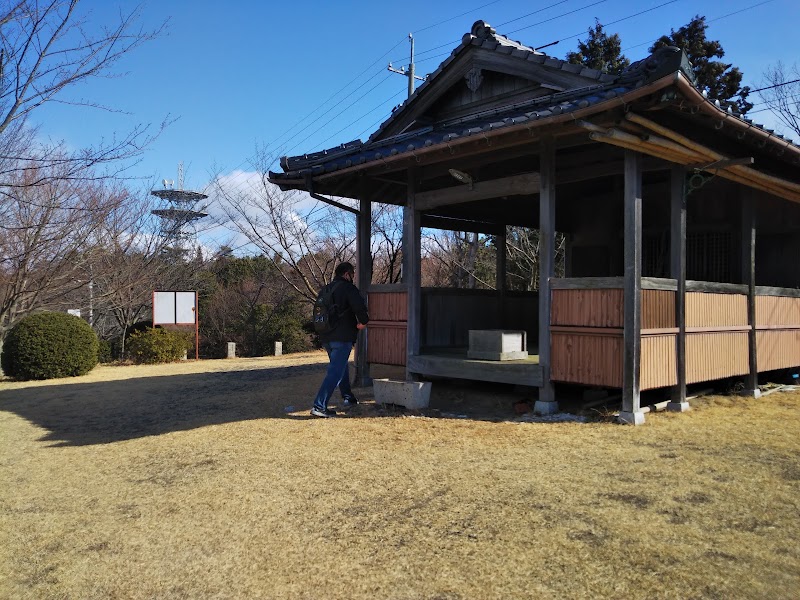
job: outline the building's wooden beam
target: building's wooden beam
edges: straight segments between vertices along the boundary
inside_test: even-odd
[[[686,169],[678,165],[673,165],[671,172],[670,201],[671,207],[670,277],[676,280],[675,305],[675,320],[678,330],[676,341],[676,365],[677,385],[673,388],[671,401],[667,405],[668,410],[683,412],[690,408],[686,398],[686,241],[687,214],[686,197]]]
[[[500,328],[505,328],[506,281],[507,259],[506,255],[507,249],[507,240],[504,226],[502,234],[498,234],[495,238],[496,244],[496,280],[495,285],[499,298],[498,307],[499,305],[499,324]]]
[[[741,205],[741,251],[742,283],[747,286],[748,338],[748,352],[749,372],[746,379],[744,394],[758,397],[760,394],[758,386],[757,348],[756,315],[755,256],[756,234],[755,204],[752,189],[743,187],[740,189]]]
[[[416,205],[416,195],[418,171],[413,167],[408,170],[407,200],[403,213],[403,269],[402,282],[408,286],[407,301],[408,310],[407,321],[407,347],[406,376],[407,380],[414,380],[417,376],[410,368],[409,357],[419,355],[420,347],[421,321],[421,214]]]
[[[622,408],[619,420],[636,425],[644,423],[644,414],[641,410],[640,403],[641,331],[641,313],[642,203],[642,183],[641,154],[632,150],[625,151],[624,198],[624,331],[623,382]]]
[[[515,195],[533,195],[539,192],[540,178],[538,173],[528,173],[512,176],[489,181],[475,183],[471,186],[463,184],[446,188],[416,193],[416,204],[417,210],[428,210],[440,206],[463,203]]]
[[[476,221],[433,215],[422,214],[421,219],[421,226],[423,227],[443,230],[448,231],[462,231],[498,235],[504,234],[505,230],[505,226],[501,224],[478,221]]]
[[[558,411],[558,403],[555,398],[554,388],[550,379],[552,358],[550,329],[551,319],[551,299],[550,280],[555,275],[555,215],[556,197],[555,164],[556,160],[555,143],[552,137],[548,136],[542,139],[540,150],[540,165],[541,181],[539,201],[540,249],[538,313],[539,321],[539,362],[542,369],[543,382],[534,409],[542,413],[553,413]]]
[[[371,241],[371,200],[367,197],[367,181],[363,181],[359,184],[361,189],[360,198],[360,208],[357,218],[357,236],[356,240],[357,268],[357,285],[364,295],[371,284],[372,270]],[[355,379],[356,385],[361,387],[369,385],[371,381],[367,358],[368,328],[359,334],[357,342],[355,359],[356,365]]]

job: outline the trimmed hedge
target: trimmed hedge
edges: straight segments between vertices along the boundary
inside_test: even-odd
[[[87,373],[98,363],[98,338],[88,323],[79,317],[64,313],[44,312],[28,316],[15,325],[9,332],[4,342],[1,360],[3,370],[6,374],[21,380],[58,378],[79,376]]]
[[[99,339],[98,356],[98,362],[103,363],[110,363],[113,361],[112,346],[111,341]]]
[[[191,343],[185,334],[160,328],[151,328],[131,334],[126,344],[126,353],[132,362],[150,364],[174,362],[182,359],[186,351],[191,348]]]

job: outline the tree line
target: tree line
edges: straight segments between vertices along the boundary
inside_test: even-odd
[[[332,279],[335,265],[344,260],[355,260],[355,220],[351,214],[313,200],[300,192],[282,192],[266,180],[272,157],[262,150],[252,162],[253,179],[243,185],[221,175],[214,178],[207,189],[219,213],[216,221],[244,238],[248,257],[228,246],[176,253],[161,228],[148,187],[129,178],[127,169],[156,138],[167,124],[143,125],[90,147],[74,149],[63,143],[44,142],[29,119],[41,106],[51,101],[71,102],[64,94],[79,82],[111,73],[118,61],[161,33],[160,27],[148,32],[139,27],[139,12],[124,13],[111,26],[88,23],[77,11],[78,0],[22,1],[7,3],[0,11],[0,293],[0,343],[9,329],[25,315],[42,310],[80,310],[101,338],[113,345],[116,355],[124,358],[127,333],[151,320],[152,292],[158,289],[198,289],[200,296],[201,355],[223,356],[226,343],[234,340],[240,353],[251,357],[271,353],[277,340],[287,352],[308,349],[315,343],[309,324],[310,307],[319,289]],[[477,233],[424,230],[422,276],[423,286],[531,290],[538,286],[539,231],[508,226],[504,238]],[[655,42],[650,50],[669,44],[686,49],[699,84],[709,90],[709,97],[733,104],[742,115],[753,109],[739,69],[718,59],[725,55],[720,42],[707,39],[706,18],[699,16]],[[374,283],[398,283],[402,277],[402,207],[377,203],[373,206],[371,248]],[[800,134],[798,112],[800,72],[779,62],[765,72],[763,89],[755,91],[787,126]],[[598,20],[567,60],[614,73],[628,66],[618,34],[607,34]],[[506,251],[507,281],[496,281],[497,252]],[[564,237],[557,238],[557,269],[563,269]]]

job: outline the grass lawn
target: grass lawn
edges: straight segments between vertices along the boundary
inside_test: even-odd
[[[515,423],[511,395],[463,385],[435,383],[431,404],[443,410],[436,417],[391,414],[370,402],[370,390],[360,390],[364,402],[345,418],[324,420],[307,416],[326,363],[322,352],[299,355],[141,367],[101,367],[81,378],[30,383],[0,382],[0,598],[63,599],[282,598],[413,599],[534,598],[655,598],[786,599],[800,596],[800,393],[773,393],[759,400],[712,396],[694,402],[691,413],[650,413],[642,428],[598,423]],[[491,418],[475,407],[494,406]]]

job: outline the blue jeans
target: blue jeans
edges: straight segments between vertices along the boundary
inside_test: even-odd
[[[323,410],[327,408],[327,404],[337,385],[342,393],[343,398],[353,395],[351,389],[349,380],[348,359],[353,348],[353,344],[349,342],[342,342],[334,341],[328,343],[323,346],[327,352],[329,357],[329,364],[327,372],[314,402],[314,407]]]

